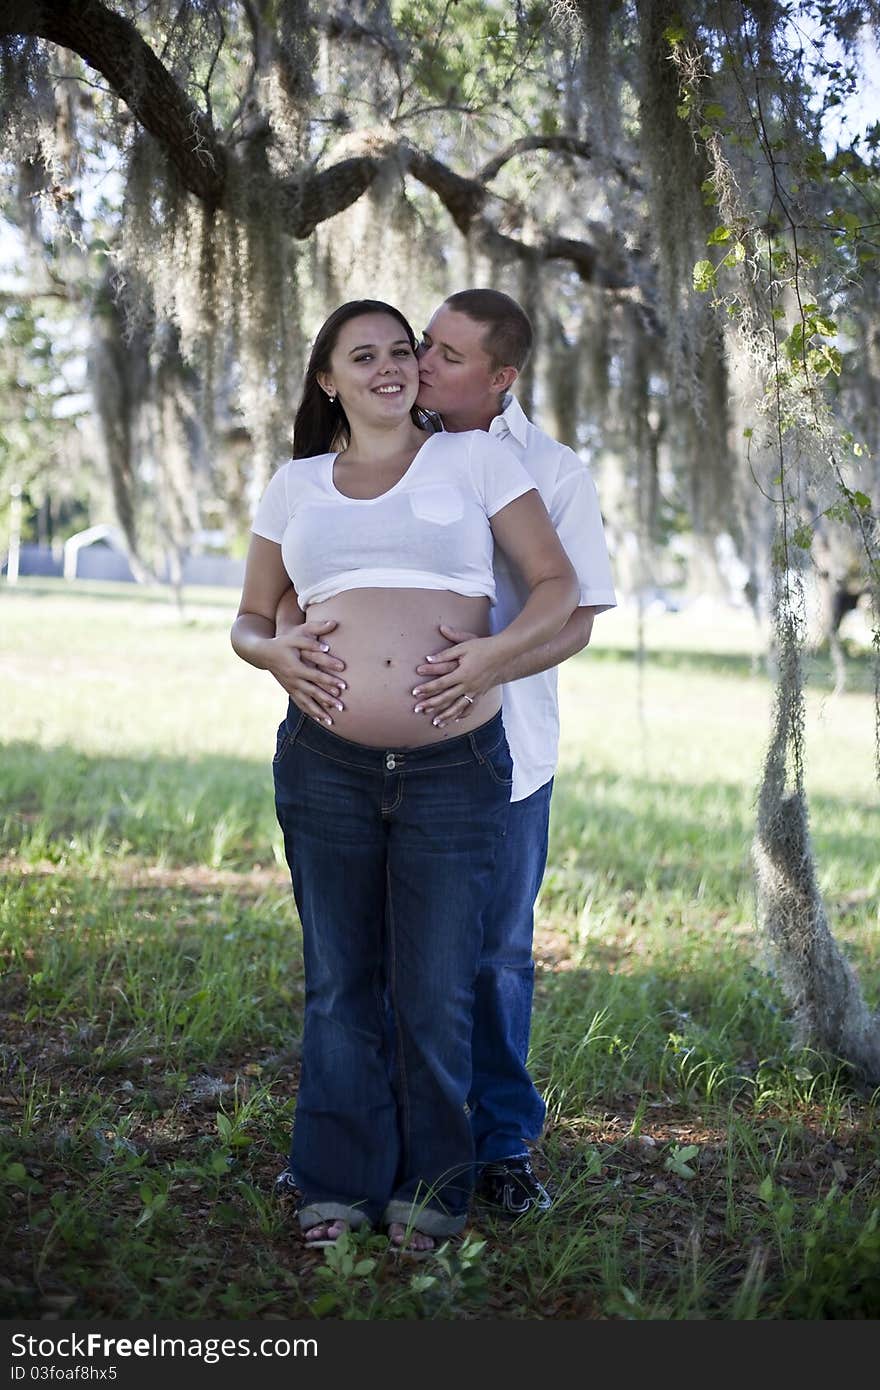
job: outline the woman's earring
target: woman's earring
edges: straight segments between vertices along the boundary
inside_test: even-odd
[[[329,402],[332,404],[335,400],[336,396],[335,392],[328,391],[326,392]]]

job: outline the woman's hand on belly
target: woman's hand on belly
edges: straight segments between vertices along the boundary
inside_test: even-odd
[[[500,671],[505,658],[492,638],[442,625],[440,629],[441,636],[454,645],[425,657],[425,664],[417,668],[417,675],[431,674],[432,679],[419,681],[412,692],[418,699],[413,711],[431,719],[433,724],[442,728],[449,721],[459,722],[474,711],[481,696],[497,689]]]
[[[283,687],[296,705],[307,714],[323,723],[331,722],[330,711],[340,711],[344,708],[340,698],[347,685],[341,674],[346,664],[332,653],[326,638],[336,625],[331,619],[308,621],[296,627],[288,628],[270,641],[271,654],[266,667]]]

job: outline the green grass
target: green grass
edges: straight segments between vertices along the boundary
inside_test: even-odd
[[[0,1057],[0,1217],[8,1259],[0,1278],[0,1304],[6,1316],[732,1319],[880,1316],[880,1151],[873,1098],[834,1060],[792,1048],[788,1010],[756,931],[748,849],[773,689],[754,661],[756,634],[738,615],[671,614],[648,621],[648,660],[635,661],[631,620],[615,613],[599,618],[592,647],[560,672],[563,741],[554,804],[550,860],[538,910],[532,1068],[549,1104],[542,1166],[560,1193],[552,1216],[505,1229],[476,1210],[468,1240],[430,1264],[404,1268],[368,1233],[323,1256],[303,1249],[270,1189],[287,1147],[296,1089],[303,991],[299,934],[271,800],[270,759],[285,700],[275,683],[235,659],[226,636],[238,596],[222,589],[194,595],[183,622],[163,595],[130,587],[31,582],[0,591],[3,746],[0,776],[0,931],[5,1009]],[[872,770],[873,716],[864,661],[853,662],[852,693],[832,698],[827,663],[808,661],[807,776],[820,881],[839,942],[856,967],[871,1006],[879,1003],[877,797]]]

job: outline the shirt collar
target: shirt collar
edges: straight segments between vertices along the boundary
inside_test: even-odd
[[[520,445],[525,447],[527,443],[528,420],[517,399],[508,392],[502,400],[502,410],[491,422],[489,432],[503,437],[507,433],[511,434]]]

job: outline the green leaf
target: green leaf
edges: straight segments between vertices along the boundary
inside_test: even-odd
[[[773,1198],[774,1186],[772,1177],[768,1174],[762,1182],[758,1190],[758,1195],[764,1202],[769,1204]]]
[[[842,357],[840,351],[835,347],[829,344],[823,344],[822,348],[811,350],[808,359],[808,363],[811,369],[816,372],[819,376],[824,377],[830,371],[839,376],[842,370]]]
[[[663,37],[670,46],[675,46],[685,41],[686,37],[686,30],[679,24],[671,24],[664,30]]]
[[[745,258],[746,252],[744,244],[740,241],[736,241],[721,263],[726,266],[731,267],[742,262]]]
[[[28,1176],[26,1168],[19,1162],[15,1162],[6,1167],[5,1174],[6,1179],[15,1184],[19,1184],[27,1180]]]
[[[681,1146],[675,1145],[672,1152],[666,1158],[664,1164],[665,1170],[673,1172],[678,1176],[689,1180],[696,1176],[696,1170],[690,1166],[689,1160],[695,1157],[699,1152],[699,1145],[693,1145]]]
[[[793,543],[801,549],[810,551],[813,539],[813,532],[812,527],[805,523],[801,522],[795,527],[792,538]]]
[[[314,1315],[318,1318],[323,1317],[330,1313],[339,1306],[340,1301],[337,1295],[328,1291],[318,1296],[310,1305]]]
[[[717,103],[708,103],[703,110],[703,114],[706,120],[715,121],[724,119],[726,114],[724,107]]]
[[[708,260],[698,260],[694,266],[693,273],[693,285],[695,290],[702,293],[714,288],[716,284],[716,270],[714,264]]]
[[[376,1261],[371,1258],[367,1258],[358,1262],[354,1267],[353,1271],[354,1275],[361,1277],[370,1274],[375,1267]]]
[[[856,506],[862,510],[869,510],[871,507],[871,498],[859,490],[853,493],[853,500]]]
[[[414,1275],[410,1281],[410,1289],[415,1293],[421,1293],[434,1286],[437,1282],[436,1276],[430,1275]]]
[[[706,244],[711,245],[717,244],[729,240],[733,233],[731,228],[723,225],[720,225],[714,229],[707,239]]]
[[[752,439],[754,431],[752,427],[748,427],[743,430],[743,437],[747,439]]]

